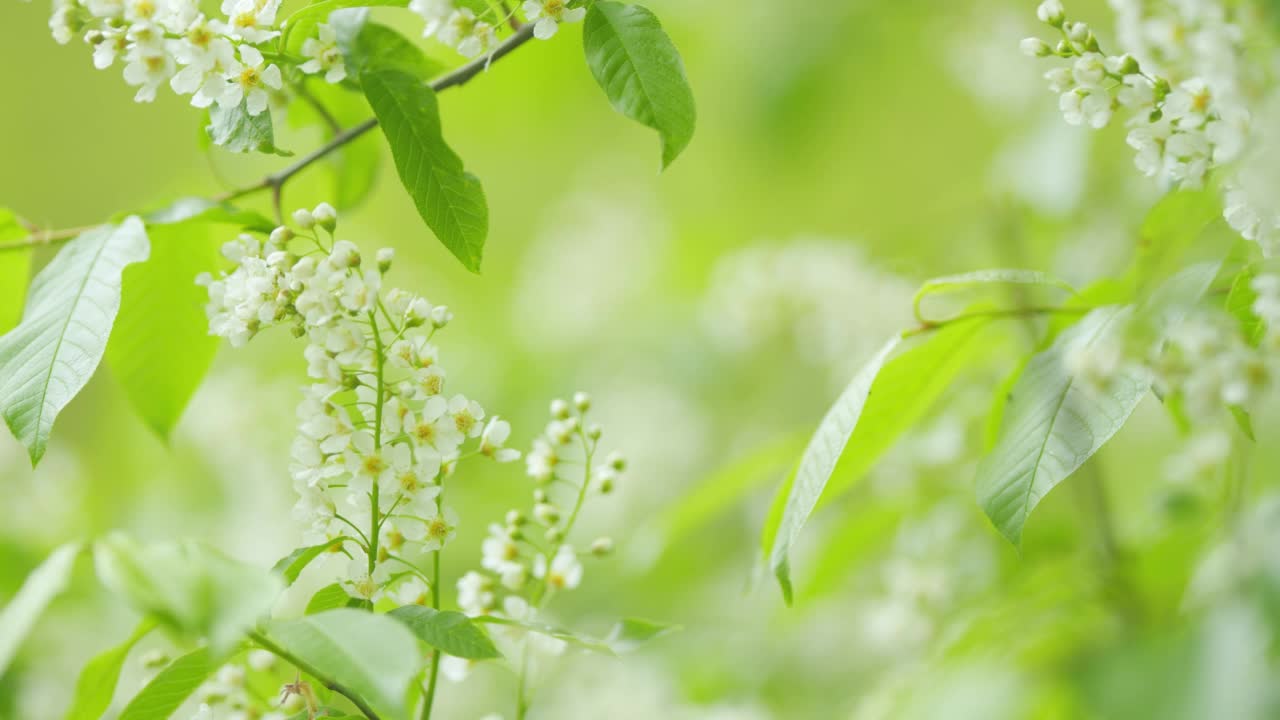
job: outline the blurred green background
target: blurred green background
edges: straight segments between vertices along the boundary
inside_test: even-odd
[[[1270,661],[1247,612],[1188,616],[1190,575],[1221,537],[1216,481],[1180,482],[1165,470],[1177,434],[1152,400],[1092,467],[1101,481],[1060,488],[1038,511],[1021,557],[996,536],[972,500],[972,469],[992,389],[1013,366],[1016,353],[956,386],[939,412],[843,501],[815,518],[795,559],[800,596],[788,610],[770,581],[753,582],[760,523],[773,488],[853,369],[892,333],[909,325],[910,293],[924,277],[991,266],[1032,267],[1083,283],[1124,266],[1141,216],[1159,194],[1131,168],[1121,128],[1098,134],[1064,125],[1034,63],[1017,53],[1018,40],[1034,31],[1034,3],[990,0],[794,3],[765,0],[651,0],[682,52],[700,107],[696,140],[670,170],[659,175],[657,139],[612,112],[583,63],[578,26],[527,47],[465,87],[440,96],[446,136],[487,190],[492,217],[482,276],[468,275],[424,228],[384,154],[378,185],[366,203],[341,215],[339,236],[399,253],[391,281],[456,311],[440,345],[452,385],[513,422],[513,445],[524,446],[540,431],[550,398],[592,391],[607,441],[632,459],[624,487],[591,510],[581,539],[608,533],[620,546],[614,559],[589,563],[583,588],[554,608],[560,619],[600,631],[612,616],[638,615],[682,624],[684,631],[623,662],[567,658],[537,694],[536,718],[830,718],[1205,717],[1202,703],[1252,700],[1215,717],[1264,717],[1274,698]],[[242,559],[268,565],[300,542],[286,467],[298,387],[305,381],[299,345],[277,332],[236,353],[225,347],[167,446],[134,417],[106,367],[60,418],[45,462],[33,473],[16,441],[0,436],[0,599],[57,543],[122,527],[146,539],[209,539]],[[0,121],[0,203],[46,227],[76,226],[247,183],[283,162],[201,150],[202,114],[165,91],[154,105],[135,104],[117,69],[95,71],[82,45],[57,46],[44,31],[50,9],[41,1],[0,6],[0,58],[7,99]],[[41,625],[17,669],[0,682],[0,718],[57,718],[81,663],[129,633],[131,614],[99,591],[86,573]],[[486,525],[530,490],[517,466],[455,480],[462,526],[444,558],[450,578],[477,564]],[[470,718],[505,709],[512,679],[495,668],[445,693],[445,717]],[[288,186],[285,207],[311,206],[331,196],[331,170],[319,165]],[[1111,507],[1122,559],[1108,555],[1095,518],[1100,501]],[[318,134],[281,130],[277,144],[302,153],[320,142]],[[1072,11],[1106,28],[1110,18],[1102,2],[1077,3]],[[1148,701],[1154,683],[1182,688],[1170,706]],[[1266,483],[1276,451],[1262,444],[1253,472]]]

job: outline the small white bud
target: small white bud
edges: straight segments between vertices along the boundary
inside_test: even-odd
[[[618,472],[624,471],[626,467],[626,460],[619,452],[614,451],[609,453],[606,459],[606,462],[609,467]]]
[[[585,431],[589,439],[594,440],[599,440],[603,432],[601,425],[593,423],[586,427]]]
[[[513,509],[508,511],[505,517],[506,524],[513,527],[521,526],[527,522],[527,518],[518,510]]]
[[[542,525],[552,525],[558,521],[560,517],[560,512],[555,506],[545,502],[540,502],[534,506],[534,516]]]
[[[574,394],[573,398],[573,402],[576,408],[581,412],[585,412],[589,410],[591,406],[591,396],[585,392],[579,391]]]
[[[249,652],[247,659],[249,666],[254,670],[260,672],[264,672],[272,668],[275,664],[276,657],[269,651],[256,649]]]
[[[1065,10],[1060,0],[1046,0],[1039,5],[1037,12],[1037,16],[1040,21],[1055,27],[1061,27],[1065,19]]]
[[[293,231],[289,228],[285,226],[279,226],[270,233],[269,241],[278,247],[282,247],[294,237]]]
[[[591,554],[597,557],[603,557],[612,553],[614,549],[614,543],[612,539],[607,537],[601,537],[592,542],[590,549]]]
[[[535,503],[545,503],[548,497],[546,492],[542,489],[534,489],[533,496]]]
[[[395,253],[394,248],[382,248],[377,251],[376,258],[379,272],[384,273],[388,272],[394,259]]]
[[[446,305],[440,305],[434,307],[431,312],[431,321],[434,327],[438,329],[446,326],[453,318],[453,314]]]
[[[546,530],[543,537],[549,542],[555,544],[563,540],[564,535],[562,530],[555,527],[551,527]]]
[[[337,220],[337,213],[333,206],[326,202],[322,202],[313,209],[312,213],[315,223],[330,233],[335,229]]]
[[[311,229],[316,225],[316,220],[312,213],[305,209],[297,209],[292,215],[292,219],[297,226],[305,230]]]
[[[1074,22],[1067,25],[1065,29],[1069,38],[1073,41],[1079,43],[1085,42],[1089,36],[1089,28],[1087,24],[1083,22]]]
[[[1039,38],[1035,37],[1026,37],[1020,43],[1020,49],[1026,55],[1032,57],[1045,57],[1052,54],[1053,50],[1046,42]]]
[[[554,399],[550,405],[550,412],[551,416],[557,419],[564,419],[570,417],[570,407],[568,403],[561,399]]]

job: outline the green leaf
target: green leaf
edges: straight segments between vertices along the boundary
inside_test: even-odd
[[[413,199],[420,215],[444,245],[472,272],[479,272],[484,244],[488,229],[488,211],[483,191],[478,180],[463,169],[462,161],[444,141],[435,93],[419,80],[398,70],[376,70],[363,73],[361,79],[364,91],[387,139],[402,183]]]
[[[27,289],[32,251],[28,248],[0,250],[0,333],[6,332],[15,326],[21,317],[24,297]],[[22,240],[29,235],[15,214],[8,209],[0,208],[0,245]]]
[[[657,131],[662,142],[662,166],[667,168],[692,140],[696,121],[696,108],[680,54],[653,13],[641,6],[601,0],[590,6],[584,25],[583,38],[586,60],[597,82],[605,92],[614,108],[623,115]]]
[[[292,52],[299,50],[306,39],[317,34],[316,27],[330,18],[332,12],[346,8],[381,7],[381,6],[404,7],[408,6],[408,0],[319,0],[299,9],[286,18],[282,24],[284,34],[281,40],[281,46]]]
[[[21,324],[0,339],[0,411],[13,434],[27,447],[33,467],[43,457],[55,418],[88,381],[102,358],[120,303],[121,274],[127,265],[147,259],[149,249],[143,222],[133,216],[117,226],[105,226],[89,231],[69,243],[35,278]]]
[[[1094,455],[1124,424],[1149,387],[1150,379],[1144,371],[1127,368],[1117,372],[1107,388],[1093,388],[1069,373],[1070,358],[1106,341],[1120,341],[1109,333],[1131,314],[1131,307],[1108,307],[1095,310],[1060,335],[1050,348],[1034,356],[1016,384],[995,447],[978,465],[977,499],[995,526],[1015,546],[1019,545],[1027,517],[1046,494]]]
[[[1259,295],[1252,287],[1252,283],[1257,275],[1257,267],[1247,266],[1238,273],[1233,280],[1226,302],[1226,309],[1239,323],[1244,337],[1255,346],[1261,341],[1265,333],[1265,325],[1252,309]]]
[[[17,593],[0,612],[0,675],[3,675],[26,637],[50,603],[65,590],[74,567],[75,562],[83,548],[82,543],[71,543],[55,549],[27,578]]]
[[[385,616],[352,609],[337,609],[291,621],[272,623],[265,633],[269,640],[314,668],[318,672],[352,690],[387,718],[405,718],[405,695],[412,681],[420,670],[421,658],[415,637],[403,624]]]
[[[500,653],[485,633],[464,614],[451,611],[439,611],[419,605],[406,605],[390,611],[389,616],[405,624],[417,638],[432,647],[451,655],[462,658],[480,660],[500,657]]]
[[[213,143],[231,152],[243,153],[250,152],[288,156],[293,154],[275,147],[273,126],[270,111],[266,110],[256,115],[251,115],[247,108],[247,100],[242,100],[238,106],[226,108],[214,103],[209,109],[209,124],[205,130]]]
[[[606,641],[617,653],[622,654],[634,651],[642,645],[657,638],[677,632],[681,629],[674,625],[659,623],[639,618],[624,618],[613,628]]]
[[[128,704],[117,720],[167,720],[204,681],[213,674],[219,665],[213,658],[208,648],[200,648],[177,659],[158,673]]]
[[[973,364],[977,356],[993,347],[985,330],[992,325],[989,317],[957,320],[920,337],[910,348],[887,361],[900,340],[894,339],[860,371],[820,424],[793,475],[779,490],[764,532],[764,550],[789,602],[791,595],[788,553],[813,510],[833,500],[859,480],[897,439],[925,415],[958,374]]]
[[[612,646],[608,642],[585,636],[566,629],[539,622],[519,621],[507,618],[490,615],[484,615],[471,618],[474,623],[494,624],[517,628],[554,638],[583,649],[610,656],[617,654]]]
[[[318,590],[310,599],[304,610],[304,614],[312,615],[335,609],[347,607],[359,607],[365,602],[361,599],[351,596],[340,583],[333,583]]]
[[[161,209],[143,215],[143,219],[149,226],[173,224],[196,219],[209,223],[236,225],[256,232],[269,233],[276,227],[276,223],[260,213],[198,197],[185,197],[174,201]]]
[[[123,643],[105,651],[90,660],[80,672],[72,704],[64,720],[99,720],[111,704],[120,675],[128,655],[135,645],[156,627],[152,620],[144,620]]]
[[[333,29],[349,75],[358,81],[360,73],[371,70],[397,70],[420,79],[433,77],[444,70],[444,66],[428,58],[419,47],[403,35],[388,26],[368,21],[368,10],[363,8],[337,11],[330,16],[328,23]]]
[[[319,556],[335,547],[339,547],[346,538],[340,537],[329,542],[298,548],[279,561],[273,566],[272,570],[283,578],[287,586],[294,583],[305,568]]]
[[[150,227],[151,256],[148,262],[129,267],[123,275],[124,290],[117,322],[106,350],[107,362],[136,412],[159,437],[167,438],[210,367],[219,346],[219,339],[209,334],[205,308],[209,293],[195,282],[196,275],[219,266],[219,247],[236,233],[233,227],[211,224],[198,215],[192,219]]]
[[[137,609],[180,633],[208,638],[214,652],[221,653],[240,640],[244,633],[268,613],[282,590],[281,580],[269,572],[234,560],[213,549],[193,542],[163,543],[141,546],[121,534],[115,534],[94,543],[95,564],[102,583],[126,599]]]
[[[1187,255],[1206,232],[1221,221],[1222,209],[1217,193],[1211,190],[1173,192],[1161,199],[1148,213],[1141,227],[1138,247],[1134,262],[1133,278],[1139,290],[1161,282],[1187,264]]]
[[[923,323],[928,322],[922,312],[922,304],[925,299],[932,296],[991,285],[1009,285],[1051,288],[1075,294],[1075,289],[1068,283],[1042,272],[1022,269],[989,269],[966,273],[939,277],[928,280],[917,291],[912,302],[913,312],[917,320]]]

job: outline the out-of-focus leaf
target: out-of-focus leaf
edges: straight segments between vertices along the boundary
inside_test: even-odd
[[[220,664],[214,660],[208,648],[200,648],[177,659],[158,673],[128,704],[117,720],[167,720],[205,680],[209,678]]]
[[[141,546],[119,533],[94,543],[95,566],[104,585],[121,595],[139,611],[180,633],[208,639],[214,652],[220,654],[228,649],[262,618],[268,615],[283,587],[279,578],[269,572],[231,559],[217,551],[196,543],[163,543]]]
[[[352,609],[335,609],[296,620],[271,623],[265,634],[270,641],[314,668],[318,672],[352,690],[389,720],[406,717],[405,698],[411,682],[420,671],[421,657],[416,639],[405,625],[386,616]]]
[[[17,324],[21,316],[30,273],[31,248],[0,250],[0,333],[5,333]],[[29,235],[15,214],[8,209],[0,208],[0,245],[21,240]]]
[[[500,657],[500,653],[485,633],[464,614],[451,611],[439,611],[419,605],[406,605],[390,611],[388,615],[405,624],[420,641],[447,654],[462,658],[480,660]]]
[[[35,278],[21,323],[0,339],[0,411],[13,434],[27,447],[33,467],[43,457],[55,418],[88,381],[101,360],[121,302],[121,276],[126,266],[146,259],[150,248],[142,221],[133,216],[117,226],[105,226],[89,231],[69,243]]]
[[[479,273],[484,243],[488,230],[488,210],[483,190],[478,180],[463,169],[462,161],[444,141],[435,93],[421,81],[397,70],[376,70],[363,73],[361,79],[366,96],[388,141],[400,177],[423,219],[444,245],[468,270]]]
[[[483,615],[473,618],[473,622],[485,624],[494,624],[512,628],[516,628],[557,639],[579,648],[606,655],[617,655],[616,651],[608,642],[576,633],[570,630],[538,622],[521,621],[490,615]]]
[[[696,107],[680,54],[653,13],[643,7],[605,0],[599,0],[589,7],[583,31],[583,40],[587,62],[596,80],[618,112],[658,132],[662,142],[662,167],[668,167],[691,141],[696,123]]]
[[[364,70],[397,70],[423,80],[433,77],[446,69],[442,65],[427,57],[417,45],[392,28],[368,20],[368,9],[361,8],[336,11],[330,16],[328,24],[334,29],[338,46],[343,55],[348,74],[357,80]]]
[[[1110,333],[1131,314],[1131,308],[1111,307],[1096,309],[1058,337],[1050,348],[1034,356],[1014,387],[997,442],[978,467],[977,499],[997,529],[1015,546],[1020,544],[1025,521],[1037,504],[1055,486],[1075,471],[1119,430],[1148,389],[1151,380],[1144,371],[1125,368],[1116,373],[1107,388],[1095,388],[1070,373],[1070,358],[1077,353],[1087,352],[1100,343],[1120,341]]]
[[[1139,242],[1132,271],[1135,285],[1139,290],[1154,286],[1186,264],[1188,254],[1199,239],[1211,225],[1221,220],[1221,206],[1217,193],[1211,190],[1173,192],[1161,199],[1148,213],[1140,230]]]
[[[1260,342],[1265,332],[1265,326],[1253,310],[1253,306],[1259,296],[1251,284],[1258,274],[1254,266],[1247,266],[1238,273],[1233,280],[1226,302],[1226,310],[1237,319],[1245,338],[1255,346]]]
[[[1064,291],[1071,294],[1076,292],[1072,286],[1064,281],[1042,272],[1022,269],[988,269],[967,273],[938,277],[925,281],[913,297],[913,312],[917,320],[923,323],[927,322],[922,310],[922,303],[929,297],[987,286],[1021,286],[1047,288]]]
[[[648,642],[680,630],[678,626],[656,622],[639,618],[623,618],[612,630],[605,641],[616,653],[621,654],[632,652]]]
[[[0,613],[0,675],[3,675],[23,641],[51,602],[64,591],[69,581],[76,560],[83,548],[82,544],[77,542],[61,546],[52,552],[47,559],[31,573],[16,594]]]
[[[124,642],[97,655],[81,671],[76,685],[75,696],[64,720],[99,720],[111,704],[126,658],[135,645],[156,627],[154,621],[146,618]]]

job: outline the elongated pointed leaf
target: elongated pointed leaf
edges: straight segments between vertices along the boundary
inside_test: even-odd
[[[273,571],[281,576],[284,580],[286,585],[291,585],[308,565],[324,553],[341,547],[345,537],[339,537],[331,541],[315,545],[298,548],[277,562],[273,567]]]
[[[208,648],[201,648],[175,660],[161,671],[131,700],[119,716],[118,720],[167,720],[205,680],[209,678],[218,667]]]
[[[991,319],[985,316],[952,322],[913,341],[911,346],[890,360],[879,356],[861,370],[818,427],[793,477],[778,491],[763,537],[772,568],[782,586],[785,597],[790,598],[788,552],[810,514],[844,492],[860,479],[891,446],[929,411],[955,378],[994,346]]]
[[[124,642],[97,655],[81,670],[76,686],[74,698],[64,720],[99,720],[111,704],[125,661],[132,648],[156,626],[150,619],[143,621]]]
[[[1145,371],[1130,369],[1119,370],[1105,388],[1094,387],[1070,374],[1070,358],[1106,342],[1119,341],[1108,334],[1130,314],[1129,308],[1109,307],[1097,309],[1060,335],[1051,347],[1033,357],[1014,386],[995,446],[978,466],[977,499],[997,529],[1015,546],[1020,544],[1026,519],[1043,497],[1087,461],[1121,428],[1148,389],[1151,380]]]
[[[0,338],[0,411],[13,434],[27,447],[33,466],[43,457],[56,416],[87,383],[101,360],[121,302],[121,276],[125,266],[147,259],[149,247],[144,227],[139,219],[131,216],[118,226],[105,226],[88,232],[69,243],[35,278],[20,326]]]
[[[207,135],[213,143],[231,152],[243,153],[254,152],[287,156],[292,154],[275,146],[272,118],[269,109],[254,115],[249,114],[246,99],[237,106],[226,108],[216,104],[209,108],[209,124],[206,128]]]
[[[79,543],[72,543],[58,548],[39,566],[28,577],[18,592],[0,612],[0,676],[7,669],[21,644],[47,607],[67,587],[76,559],[84,546]]]
[[[1046,273],[1022,269],[987,269],[973,272],[934,278],[923,283],[913,298],[913,310],[916,318],[923,322],[922,303],[928,297],[986,286],[997,285],[1006,285],[1050,288],[1074,294],[1075,290],[1071,285]]]
[[[410,683],[420,670],[421,658],[415,637],[405,625],[385,616],[352,609],[337,609],[295,620],[270,624],[266,633],[269,640],[325,675],[355,692],[388,720],[405,718],[405,697]]]
[[[678,626],[637,618],[625,618],[617,623],[610,633],[606,642],[619,654],[630,652],[653,640],[680,630]]]
[[[388,615],[405,624],[423,642],[447,654],[468,659],[487,659],[499,657],[500,653],[486,634],[465,615],[451,611],[439,611],[419,605],[407,605],[392,610]]]
[[[162,438],[167,438],[210,367],[219,346],[218,339],[208,334],[205,308],[208,292],[194,282],[197,275],[219,266],[219,247],[238,232],[235,226],[209,223],[199,215],[180,222],[150,226],[151,256],[148,262],[128,268],[123,275],[124,289],[119,314],[106,353],[107,363],[140,418]]]
[[[443,244],[469,270],[479,273],[488,226],[488,211],[484,193],[478,180],[463,169],[462,161],[446,143],[443,137],[435,93],[420,80],[398,70],[364,71],[360,79],[366,96],[388,141],[398,173],[422,218]]]
[[[354,608],[362,606],[365,601],[349,594],[340,583],[333,583],[317,590],[309,600],[304,610],[304,615],[312,615],[339,608]]]
[[[653,13],[641,6],[601,0],[592,5],[585,20],[583,39],[587,62],[596,80],[618,112],[657,131],[661,139],[663,168],[669,166],[691,141],[696,123],[696,107],[680,54]]]
[[[6,333],[17,324],[21,316],[30,272],[31,250],[27,248],[0,250],[0,333]],[[0,208],[0,246],[23,239],[29,234],[19,221],[16,215],[7,209]]]

